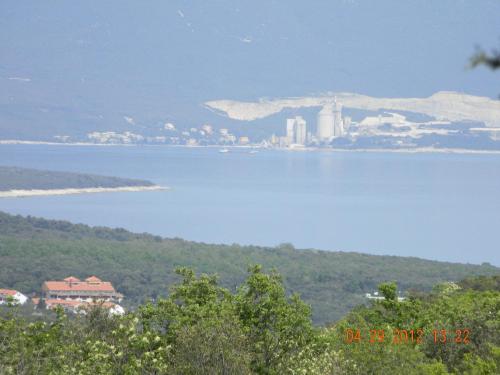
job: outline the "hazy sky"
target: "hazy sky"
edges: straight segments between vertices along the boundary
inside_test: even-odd
[[[63,90],[67,96],[86,97],[97,91],[107,98],[118,92],[141,92],[146,98],[174,93],[197,101],[218,98],[251,99],[262,96],[293,96],[326,91],[352,91],[377,96],[426,96],[440,90],[453,90],[494,97],[500,93],[500,75],[484,68],[468,71],[465,67],[477,44],[489,49],[500,46],[500,0],[410,0],[244,1],[240,0],[198,1],[105,1],[92,1],[3,1],[0,5],[0,76],[3,82],[10,77],[28,77],[39,90],[47,89],[56,95]]]

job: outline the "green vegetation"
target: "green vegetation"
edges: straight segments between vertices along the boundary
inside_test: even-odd
[[[378,284],[390,280],[396,281],[402,291],[430,291],[434,284],[446,281],[457,281],[473,275],[499,275],[499,269],[490,265],[466,265],[390,256],[375,256],[363,254],[294,249],[290,244],[272,248],[231,245],[212,245],[175,239],[166,239],[146,234],[135,234],[124,230],[76,225],[67,222],[0,214],[0,287],[16,289],[28,295],[39,292],[43,281],[51,279],[61,279],[70,275],[83,278],[93,275],[112,282],[118,291],[126,296],[125,301],[130,308],[167,294],[167,288],[180,280],[173,270],[177,267],[188,267],[202,273],[219,274],[221,284],[232,292],[243,282],[248,266],[261,263],[266,271],[276,269],[282,276],[287,293],[298,293],[304,301],[312,306],[313,321],[318,325],[336,321],[356,306],[367,302],[364,293],[375,291]]]
[[[397,286],[393,283],[382,284],[379,289],[386,299],[367,307],[358,307],[332,328],[333,333],[337,338],[337,350],[343,350],[344,355],[352,360],[367,373],[391,373],[390,369],[405,369],[412,373],[412,368],[430,374],[498,374],[500,370],[500,276],[469,278],[457,284],[447,283],[436,285],[431,293],[411,294],[407,300],[400,302],[393,298]],[[351,343],[346,345],[347,338]],[[381,339],[382,332],[385,337]]]
[[[124,178],[101,176],[97,175],[74,173],[49,171],[11,167],[0,166],[0,191],[16,190],[47,189],[82,188],[87,188],[104,187],[108,188],[128,186],[150,186],[155,185],[149,181]]]
[[[500,277],[476,279],[466,283],[480,286],[479,290],[462,289],[457,285],[436,286],[436,292],[414,295],[402,302],[398,302],[395,283],[382,283],[379,289],[386,299],[374,303],[369,307],[359,307],[335,325],[323,328],[314,327],[311,320],[310,309],[297,295],[288,296],[279,275],[263,273],[260,266],[252,266],[244,283],[234,292],[220,286],[215,276],[205,275],[197,277],[191,269],[179,268],[176,272],[183,279],[172,288],[169,297],[139,307],[137,311],[122,317],[111,317],[102,309],[92,309],[85,316],[67,317],[60,310],[53,321],[25,321],[11,306],[8,318],[0,318],[0,374],[282,374],[435,374],[497,374],[500,369],[500,290],[487,290],[492,285],[498,285]],[[443,328],[448,333],[444,341]]]

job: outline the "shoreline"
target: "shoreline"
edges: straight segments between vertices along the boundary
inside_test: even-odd
[[[462,149],[455,148],[451,149],[422,148],[408,149],[333,149],[324,148],[324,149],[319,148],[315,151],[346,152],[383,153],[396,153],[425,154],[429,154],[433,153],[440,154],[500,154],[500,150],[484,150]]]
[[[117,192],[129,192],[152,191],[169,190],[170,188],[157,185],[153,185],[151,186],[133,186],[111,187],[107,188],[103,187],[85,188],[73,188],[51,189],[30,189],[32,190],[25,189],[0,191],[0,198],[20,198],[42,196],[67,195],[100,193]]]
[[[0,145],[36,145],[71,146],[135,146],[138,144],[108,144],[100,143],[78,142],[72,142],[64,143],[60,142],[38,141],[11,140],[0,140]]]
[[[299,151],[334,152],[392,153],[433,153],[456,154],[500,154],[500,150],[484,150],[457,148],[436,148],[428,147],[392,149],[394,148],[369,148],[349,149],[326,147],[307,147],[285,148],[264,147],[259,145],[187,145],[159,144],[136,144],[132,143],[126,144],[111,144],[80,142],[67,143],[38,141],[6,140],[0,140],[0,145],[36,145],[65,146],[81,146],[88,147],[92,146],[101,147],[161,147],[184,148],[192,148],[190,149],[203,148],[256,149],[295,152]]]

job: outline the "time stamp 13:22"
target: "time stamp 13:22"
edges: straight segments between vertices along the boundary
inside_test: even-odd
[[[430,334],[431,342],[438,344],[444,344],[451,343],[468,345],[470,341],[470,329],[456,329],[452,330],[446,329],[434,329],[427,332],[422,329],[393,329],[392,332],[381,329],[362,330],[358,329],[346,328],[344,335],[344,342],[348,344],[358,344],[363,342],[367,342],[371,344],[382,343],[389,341],[393,344],[421,344]]]

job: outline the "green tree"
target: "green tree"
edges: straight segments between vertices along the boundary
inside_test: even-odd
[[[239,290],[236,299],[237,311],[241,322],[248,337],[254,357],[252,364],[253,370],[260,374],[276,374],[278,366],[296,355],[313,340],[314,332],[310,316],[310,308],[295,295],[287,297],[281,278],[277,273],[264,274],[260,266],[254,266],[249,269],[250,275]]]
[[[220,319],[205,319],[191,325],[186,325],[178,329],[172,360],[173,373],[187,375],[218,374],[224,375],[237,374],[250,374],[250,354],[247,350],[247,341],[238,322],[232,314]]]
[[[394,282],[387,282],[385,283],[381,283],[378,287],[379,292],[381,293],[385,300],[389,302],[393,302],[397,301],[397,284]]]

